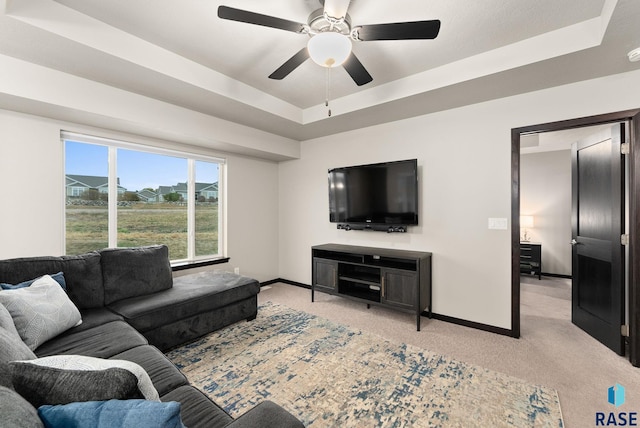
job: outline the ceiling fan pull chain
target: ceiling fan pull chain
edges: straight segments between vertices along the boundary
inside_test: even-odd
[[[331,67],[326,67],[326,71],[325,92],[325,105],[327,108],[328,117],[331,117],[331,110],[329,107],[329,93],[330,77]]]

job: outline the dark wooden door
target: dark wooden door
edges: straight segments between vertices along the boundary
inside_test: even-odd
[[[624,321],[624,252],[620,237],[624,232],[624,166],[621,144],[624,140],[624,124],[619,124],[606,131],[574,144],[572,152],[572,242],[573,247],[572,262],[572,322],[621,356],[624,352],[624,342],[620,331]]]

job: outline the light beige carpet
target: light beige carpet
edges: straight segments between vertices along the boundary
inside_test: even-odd
[[[571,323],[571,289],[569,280],[558,278],[524,276],[521,292],[521,339],[516,339],[433,319],[423,317],[421,332],[416,332],[414,315],[374,306],[368,309],[365,304],[340,297],[317,292],[315,303],[311,302],[310,290],[281,283],[262,288],[258,303],[273,302],[320,316],[353,328],[379,335],[394,343],[405,343],[462,361],[513,376],[531,383],[550,387],[558,391],[565,425],[569,428],[595,426],[595,413],[617,409],[607,402],[608,387],[619,383],[627,388],[626,401],[619,411],[640,411],[640,369],[633,367],[625,357],[618,356]]]
[[[406,344],[395,344],[378,336],[280,305],[265,303],[259,309],[258,318],[251,322],[240,322],[183,347],[171,351],[168,356],[194,384],[234,416],[238,416],[264,399],[272,400],[286,408],[310,427],[556,427],[563,426],[559,402],[555,390],[529,383],[520,379],[459,361]]]

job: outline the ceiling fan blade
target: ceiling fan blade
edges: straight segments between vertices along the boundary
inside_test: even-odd
[[[351,0],[324,0],[324,12],[327,16],[338,19],[344,18],[346,16],[350,1]]]
[[[387,40],[433,39],[436,38],[439,32],[441,24],[440,20],[429,20],[427,21],[422,21],[408,22],[365,25],[357,28],[358,39],[362,41]]]
[[[361,86],[370,82],[374,79],[372,77],[357,58],[352,51],[350,55],[347,59],[343,64],[343,66],[347,72],[358,86]]]
[[[308,49],[305,47],[298,52],[283,64],[268,77],[277,80],[281,80],[289,74],[309,58]]]
[[[307,26],[301,23],[248,11],[229,7],[227,6],[219,6],[218,11],[218,18],[247,23],[299,33],[307,33]]]

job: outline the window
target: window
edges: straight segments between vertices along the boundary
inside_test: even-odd
[[[220,179],[224,160],[162,149],[153,149],[124,142],[63,132],[62,137],[65,153],[66,218],[65,237],[66,254],[78,254],[107,247],[124,247],[159,244],[168,245],[171,262],[192,262],[219,257],[221,245]]]
[[[66,254],[79,254],[109,246],[108,223],[108,210],[107,199],[109,195],[100,190],[105,189],[108,181],[108,148],[104,146],[84,144],[71,141],[65,143],[66,218]]]

